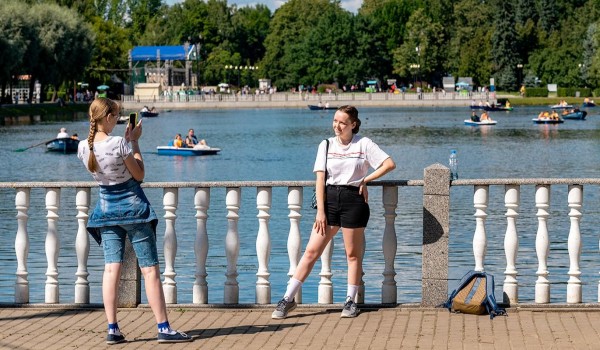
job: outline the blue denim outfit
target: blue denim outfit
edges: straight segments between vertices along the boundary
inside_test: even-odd
[[[113,235],[110,240],[114,240],[114,234],[118,233],[124,246],[125,234],[119,234],[120,230],[114,227],[121,227],[121,229],[136,231],[149,231],[153,233],[151,237],[156,247],[156,227],[158,223],[158,219],[142,189],[140,183],[133,178],[123,183],[115,185],[104,186],[100,185],[99,199],[88,220],[87,229],[98,244],[102,244],[102,236],[106,233]],[[130,232],[129,234],[136,253],[138,253],[135,246],[136,232]],[[150,226],[151,231],[138,227],[141,225],[131,225],[134,224],[146,224]],[[138,260],[143,258],[138,255]],[[114,246],[111,250],[117,249]]]

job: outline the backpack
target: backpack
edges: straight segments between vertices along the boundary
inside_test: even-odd
[[[506,315],[506,310],[498,306],[494,293],[494,277],[488,273],[471,270],[464,275],[459,283],[458,287],[451,293],[447,301],[442,305],[450,311],[481,315],[488,313],[491,319],[496,316],[501,315]]]

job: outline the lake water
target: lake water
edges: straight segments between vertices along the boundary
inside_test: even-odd
[[[586,121],[568,121],[560,125],[534,125],[531,120],[543,107],[518,107],[512,112],[495,112],[491,114],[499,125],[481,128],[464,126],[462,121],[470,116],[469,108],[360,108],[361,134],[372,138],[397,161],[397,169],[385,179],[422,179],[424,168],[436,162],[447,164],[451,148],[458,151],[460,178],[598,177],[600,165],[600,138],[598,113],[591,108]],[[159,118],[143,119],[144,134],[140,143],[146,163],[146,182],[169,181],[297,180],[314,180],[312,169],[318,142],[332,134],[331,125],[333,111],[310,111],[306,109],[250,109],[246,110],[212,110],[163,112]],[[13,151],[53,138],[61,126],[86,138],[89,126],[84,114],[77,115],[12,118],[3,119],[0,128],[0,181],[90,181],[91,177],[76,156],[47,153],[42,145],[20,153]],[[396,222],[398,249],[395,265],[398,285],[398,302],[419,302],[421,290],[422,193],[420,188],[400,188]],[[473,268],[472,237],[475,227],[472,186],[452,187],[450,249],[450,288],[468,270]],[[549,225],[551,250],[549,265],[553,302],[565,302],[568,262],[567,241],[569,226],[566,186],[553,186]],[[520,246],[517,264],[521,301],[532,301],[537,267],[535,244],[537,221],[533,186],[523,186],[517,224]],[[596,302],[599,269],[598,230],[600,222],[597,187],[589,186],[584,189],[584,201],[581,225],[583,248],[581,265],[585,302]],[[241,302],[253,302],[257,263],[254,251],[258,223],[254,188],[243,188],[239,227],[241,244],[238,265]],[[181,189],[179,197],[177,225],[179,248],[176,263],[179,303],[190,303],[194,274],[193,240],[196,228],[192,189]],[[227,228],[223,189],[215,189],[211,195],[208,226],[210,250],[207,263],[210,303],[222,303],[226,261],[223,245]],[[46,262],[44,243],[47,228],[44,189],[32,190],[28,227],[31,243],[28,266],[32,302],[43,302]],[[286,288],[288,260],[286,249],[289,221],[285,189],[274,189],[270,225],[272,247],[270,268],[273,300],[278,300]],[[0,302],[13,302],[16,265],[14,242],[16,228],[14,190],[4,189],[0,191],[0,258],[4,267],[0,273]],[[73,190],[62,190],[59,228],[61,243],[59,263],[62,302],[72,302],[76,267],[74,243],[76,228]],[[383,267],[381,244],[384,222],[379,188],[371,190],[371,220],[367,229],[367,250],[365,264],[366,302],[379,302]],[[491,186],[486,226],[488,238],[486,270],[495,275],[498,295],[504,278],[505,261],[503,243],[506,226],[503,186]],[[156,146],[165,145],[178,133],[185,135],[191,127],[212,146],[222,148],[220,155],[204,157],[173,157],[156,155]],[[345,293],[345,261],[341,237],[336,237],[336,246],[332,264],[335,302],[341,302]],[[103,262],[101,250],[93,244],[90,253],[89,268],[93,302],[100,302],[100,277]],[[303,291],[305,303],[315,303],[320,266],[318,262]],[[162,190],[147,189],[147,193],[158,215],[163,217]],[[314,212],[306,207],[301,224],[304,246]],[[162,221],[158,228],[160,247],[165,226]],[[310,190],[305,190],[305,205],[310,199]],[[121,134],[125,126],[117,126],[115,133]],[[97,198],[93,190],[92,203]]]

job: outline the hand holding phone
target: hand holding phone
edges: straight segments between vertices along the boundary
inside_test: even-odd
[[[129,123],[131,126],[131,130],[133,130],[137,124],[137,113],[133,112],[135,113],[130,113],[129,118]]]

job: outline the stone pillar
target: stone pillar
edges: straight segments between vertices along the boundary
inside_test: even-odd
[[[423,236],[422,269],[422,300],[421,305],[427,307],[436,306],[444,302],[448,295],[448,269],[449,235],[450,181],[450,169],[437,163],[427,167],[424,171],[423,204]]]
[[[126,238],[124,257],[122,266],[117,305],[121,308],[136,308],[141,302],[141,272],[138,267],[136,254],[130,241]]]

